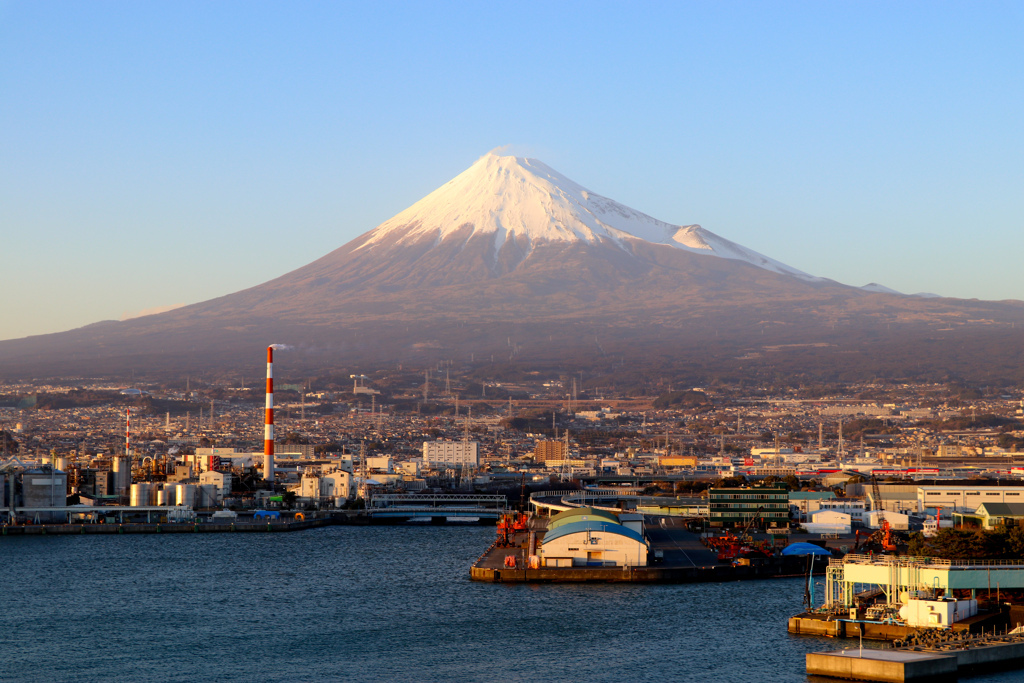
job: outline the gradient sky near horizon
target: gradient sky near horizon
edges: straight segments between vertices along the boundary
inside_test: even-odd
[[[967,298],[1024,299],[1024,2],[518,2],[514,3],[404,2],[0,2],[0,339],[55,332],[172,305],[193,303],[250,287],[311,262],[387,219],[455,176],[494,147],[539,159],[591,190],[670,223],[695,224],[804,271],[856,286],[876,281],[898,290]]]

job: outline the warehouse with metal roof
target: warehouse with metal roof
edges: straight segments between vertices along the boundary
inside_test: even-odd
[[[643,535],[635,529],[624,526],[614,513],[592,508],[579,508],[562,512],[552,517],[539,548],[539,553],[543,566],[553,567],[566,566],[647,566],[649,545]]]

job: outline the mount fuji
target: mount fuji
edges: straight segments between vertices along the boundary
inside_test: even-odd
[[[832,375],[851,363],[862,375],[899,374],[900,363],[916,363],[918,374],[959,367],[952,351],[966,331],[1002,349],[1024,315],[1021,302],[984,302],[902,295],[879,285],[852,287],[806,273],[726,239],[700,226],[668,224],[588,190],[537,160],[489,153],[458,176],[392,218],[314,262],[256,287],[168,312],[120,322],[109,321],[62,333],[0,342],[0,372],[9,376],[121,373],[148,369],[167,372],[248,367],[270,339],[298,348],[291,362],[310,371],[356,364],[492,358],[516,362],[580,365],[635,362],[754,373],[787,365],[787,357],[808,376]],[[946,349],[926,363],[914,349],[925,339],[951,341],[929,349]]]
[[[553,243],[613,244],[626,251],[638,240],[653,244],[662,244],[696,253],[747,262],[770,271],[812,281],[816,278],[722,238],[696,225],[671,225],[589,191],[537,160],[488,153],[462,174],[369,233],[355,249],[369,252],[390,246],[406,247],[426,240],[437,247],[451,239],[465,247],[471,242],[481,241],[485,255],[496,274],[513,270],[529,257],[536,246]]]

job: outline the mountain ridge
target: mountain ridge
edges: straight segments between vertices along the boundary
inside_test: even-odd
[[[917,346],[955,367],[963,367],[961,331],[983,334],[994,339],[986,348],[1003,348],[999,370],[1024,327],[1024,303],[968,301],[903,295],[876,284],[858,288],[810,275],[700,228],[666,223],[589,191],[536,160],[490,155],[394,217],[309,264],[254,287],[159,314],[0,343],[0,376],[83,375],[141,370],[186,372],[199,367],[231,372],[247,366],[269,342],[286,343],[304,351],[294,357],[311,371],[340,365],[510,356],[514,360],[551,364],[572,358],[600,364],[613,355],[642,362],[684,354],[695,364],[768,369],[789,349],[803,349],[810,365],[801,372],[834,373],[855,354],[863,368],[893,373],[883,354],[914,361]]]

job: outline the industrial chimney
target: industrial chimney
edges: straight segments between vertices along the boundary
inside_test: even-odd
[[[266,404],[265,409],[264,467],[263,471],[264,479],[270,482],[274,482],[274,420],[273,397],[273,347],[267,347],[267,354]]]

